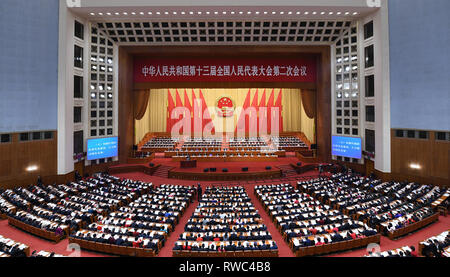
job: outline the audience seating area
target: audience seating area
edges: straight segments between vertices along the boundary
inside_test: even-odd
[[[243,187],[208,187],[202,197],[198,206],[186,225],[184,231],[180,236],[173,249],[173,256],[178,257],[238,257],[242,256],[249,257],[274,257],[278,256],[278,247],[263,223],[261,217],[252,204],[248,195]]]
[[[405,246],[403,247],[387,251],[370,253],[371,254],[364,256],[367,257],[417,257],[417,252],[414,246]]]
[[[145,143],[142,147],[142,150],[148,150],[152,152],[162,151],[165,150],[174,149],[178,142],[178,138],[166,137],[154,137],[149,141]]]
[[[6,238],[1,235],[0,236],[0,257],[26,257],[30,256],[30,247],[24,244],[20,243],[8,238]]]
[[[363,221],[373,228],[375,228],[381,233],[393,239],[403,236],[432,223],[438,220],[438,214],[430,207],[422,203],[415,201],[410,202],[406,200],[411,194],[394,189],[389,189],[388,185],[382,184],[380,180],[373,180],[353,175],[347,175],[340,173],[332,176],[330,179],[322,179],[305,182],[300,182],[298,185],[301,190],[314,196],[355,219]],[[398,187],[398,184],[392,183],[392,186]]]
[[[424,256],[429,257],[450,257],[450,229],[440,234],[432,237],[431,237],[419,243],[419,253]]]
[[[319,255],[362,247],[372,243],[380,241],[380,235],[366,224],[357,220],[353,220],[348,216],[339,211],[334,209],[328,205],[323,204],[309,195],[301,192],[288,184],[281,184],[277,185],[264,185],[255,187],[255,193],[287,242],[297,257]]]
[[[81,248],[100,252],[125,256],[150,257],[156,255],[164,245],[171,231],[173,231],[181,216],[188,206],[194,195],[194,188],[185,186],[163,185],[155,188],[152,187],[146,194],[143,194],[133,202],[121,207],[107,215],[99,215],[96,222],[91,223],[87,227],[72,234],[69,239],[70,242],[79,244]]]
[[[299,150],[302,148],[306,148],[308,147],[302,140],[297,137],[291,136],[282,136],[278,137],[274,135],[271,139],[272,143],[276,148],[285,150],[294,151]]]

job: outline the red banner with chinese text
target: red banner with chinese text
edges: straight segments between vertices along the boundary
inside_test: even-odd
[[[316,82],[316,59],[211,59],[136,59],[134,62],[134,81],[138,83],[153,82]]]

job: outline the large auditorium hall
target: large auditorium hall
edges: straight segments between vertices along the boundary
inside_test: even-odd
[[[340,257],[353,257],[355,263],[373,263],[387,257],[414,258],[414,263],[431,260],[422,257],[450,257],[449,176],[450,133],[449,52],[450,1],[446,0],[188,0],[0,0],[0,252],[1,262],[30,257],[94,260],[100,262],[116,257],[154,267],[160,266],[172,273],[271,272],[318,261],[305,257],[326,257],[330,262]]]

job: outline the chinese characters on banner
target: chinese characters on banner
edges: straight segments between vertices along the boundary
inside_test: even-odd
[[[138,83],[149,82],[254,82],[316,82],[316,64],[314,59],[288,60],[255,60],[195,60],[187,60],[183,59],[171,60],[145,59],[143,60],[135,60],[134,65],[134,81]]]

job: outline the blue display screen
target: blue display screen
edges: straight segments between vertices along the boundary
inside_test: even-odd
[[[361,138],[350,137],[336,136],[332,136],[332,155],[337,156],[346,157],[350,158],[361,159],[362,147],[361,142]]]
[[[87,141],[87,159],[90,160],[94,160],[108,158],[118,156],[118,137],[110,137],[108,138],[91,139]]]

